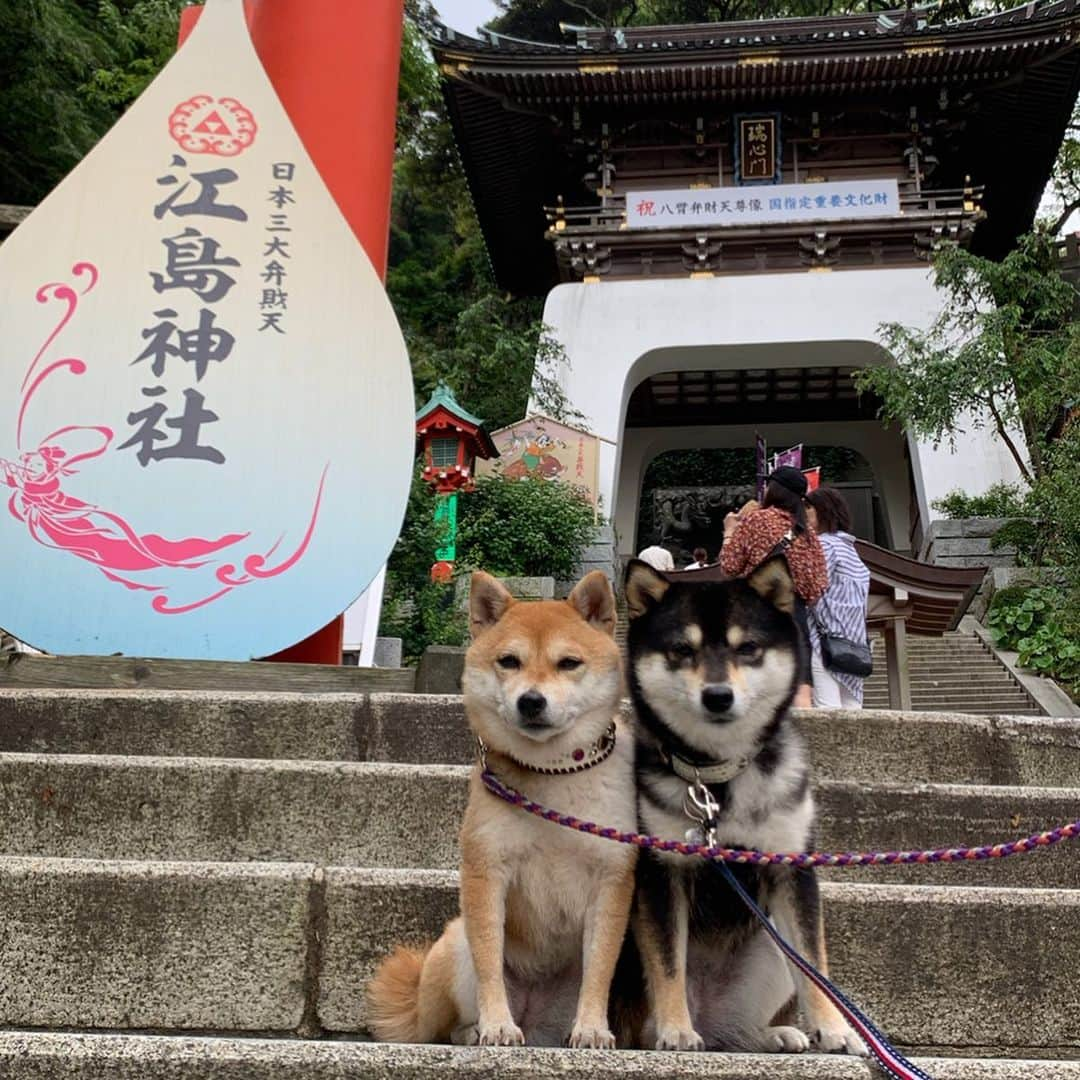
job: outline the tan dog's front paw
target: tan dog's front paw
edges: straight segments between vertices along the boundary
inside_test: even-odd
[[[704,1040],[692,1029],[683,1029],[673,1026],[667,1026],[659,1030],[655,1049],[662,1050],[691,1051],[699,1051],[704,1050]]]
[[[511,1019],[500,1022],[478,1024],[478,1046],[521,1046],[525,1044],[524,1036],[521,1030]]]
[[[616,1044],[614,1035],[605,1025],[601,1026],[579,1023],[575,1023],[567,1045],[572,1048],[607,1049],[614,1049]]]
[[[769,1052],[782,1053],[802,1053],[810,1048],[810,1040],[806,1034],[797,1028],[790,1026],[774,1026],[765,1030],[765,1050]]]
[[[826,1027],[820,1027],[814,1031],[811,1037],[811,1042],[815,1049],[822,1053],[843,1053],[864,1057],[868,1055],[867,1049],[862,1041],[842,1019],[838,1018],[836,1022]]]

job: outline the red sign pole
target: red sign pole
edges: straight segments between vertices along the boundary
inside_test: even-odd
[[[380,276],[385,279],[388,245],[398,77],[404,0],[367,0],[363,3],[343,3],[338,0],[245,0],[245,8],[256,50],[296,130],[342,212]],[[322,630],[268,659],[312,663],[340,664],[343,644],[343,619],[341,615]],[[202,10],[196,6],[182,12],[179,41],[182,46]]]

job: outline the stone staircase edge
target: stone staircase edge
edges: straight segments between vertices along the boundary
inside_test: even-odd
[[[339,1080],[347,1077],[416,1080],[467,1075],[475,1080],[531,1080],[547,1077],[574,1080],[609,1077],[613,1080],[649,1080],[657,1076],[707,1077],[711,1080],[871,1080],[878,1075],[868,1061],[847,1057],[811,1055],[680,1054],[650,1051],[582,1051],[536,1048],[513,1049],[379,1044],[359,1041],[66,1032],[0,1031],[0,1063],[8,1080],[100,1080],[103,1066],[114,1080],[172,1080],[197,1068],[199,1080]],[[938,1080],[1043,1080],[1052,1066],[1055,1080],[1080,1080],[1080,1061],[1055,1061],[1048,1059],[995,1059],[916,1056],[915,1062]],[[56,1071],[42,1071],[55,1061]]]
[[[1055,682],[1020,668],[1017,663],[1019,653],[1000,649],[995,645],[990,631],[971,616],[963,616],[960,627],[973,633],[1007,670],[1012,677],[1049,717],[1080,717],[1080,709]]]

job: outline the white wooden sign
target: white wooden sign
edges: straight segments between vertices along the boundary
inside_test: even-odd
[[[897,181],[893,180],[855,181],[697,189],[667,189],[627,193],[627,223],[629,228],[669,228],[687,226],[742,226],[771,223],[827,221],[897,215],[901,213]]]
[[[6,570],[0,578],[0,626],[32,645],[54,652],[235,659],[266,655],[308,636],[347,608],[382,567],[400,526],[413,463],[412,386],[404,343],[382,284],[308,157],[256,55],[239,0],[211,0],[189,41],[111,132],[0,249],[0,539]]]

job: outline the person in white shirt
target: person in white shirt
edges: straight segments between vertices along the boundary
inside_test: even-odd
[[[686,570],[694,570],[706,568],[710,565],[708,561],[708,554],[705,548],[698,547],[693,550],[693,562],[683,568]]]
[[[816,529],[825,554],[829,583],[826,593],[811,607],[810,628],[814,707],[862,709],[864,678],[853,674],[830,670],[825,666],[820,639],[822,631],[863,645],[867,643],[866,617],[869,585],[869,572],[857,553],[851,529],[850,511],[841,493],[834,488],[822,487],[808,494],[806,498],[811,525]]]

